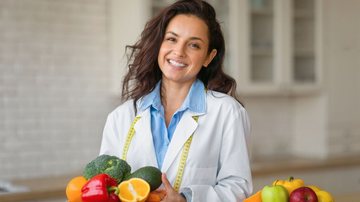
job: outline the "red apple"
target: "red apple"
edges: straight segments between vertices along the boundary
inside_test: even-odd
[[[291,192],[289,199],[289,202],[318,202],[318,199],[316,194],[311,188],[307,187],[300,187]]]

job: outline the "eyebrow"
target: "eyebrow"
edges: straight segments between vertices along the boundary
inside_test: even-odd
[[[198,37],[190,37],[191,40],[199,40],[205,43],[206,42],[202,39]],[[179,37],[179,35],[174,32],[170,31],[169,31],[165,33],[167,34],[171,34],[177,37]]]

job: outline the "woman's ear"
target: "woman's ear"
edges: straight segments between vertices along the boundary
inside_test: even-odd
[[[211,62],[216,55],[217,54],[217,50],[215,49],[213,49],[207,57],[203,65],[205,67],[207,67]]]

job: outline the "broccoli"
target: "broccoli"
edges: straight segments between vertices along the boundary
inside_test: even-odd
[[[107,174],[113,178],[117,180],[118,184],[119,183],[123,180],[125,176],[129,175],[131,172],[131,168],[129,164],[125,161],[115,156],[112,156],[104,154],[97,157],[93,160],[87,164],[83,172],[83,175],[87,180],[98,174],[103,173]]]
[[[88,163],[85,168],[83,172],[83,175],[87,180],[100,173],[100,172],[96,166],[94,161],[92,161]]]

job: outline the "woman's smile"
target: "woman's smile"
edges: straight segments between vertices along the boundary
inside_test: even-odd
[[[173,59],[167,59],[167,62],[171,65],[175,67],[184,67],[189,66],[187,64],[177,60]]]

